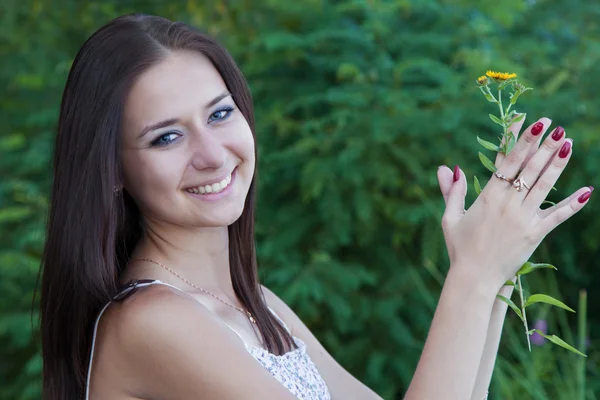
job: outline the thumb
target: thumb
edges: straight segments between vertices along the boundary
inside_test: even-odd
[[[453,184],[453,171],[445,165],[441,165],[443,166],[438,167],[437,176],[440,189],[442,195],[444,199],[445,203],[447,203],[450,190]]]
[[[466,178],[464,174],[457,164],[454,169],[453,174],[453,182],[448,194],[448,197],[446,203],[446,210],[445,212],[446,216],[452,218],[461,216],[464,214],[465,206],[465,199],[467,191],[467,187]]]

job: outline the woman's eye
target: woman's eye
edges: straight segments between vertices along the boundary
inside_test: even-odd
[[[165,146],[169,144],[173,141],[179,136],[177,133],[173,132],[168,132],[164,134],[155,139],[151,144],[153,146]]]
[[[209,119],[209,123],[211,122],[223,120],[229,117],[231,113],[234,109],[230,107],[228,107],[216,111],[210,115]]]

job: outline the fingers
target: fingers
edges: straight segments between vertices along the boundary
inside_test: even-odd
[[[577,199],[582,195],[588,192],[592,192],[594,189],[593,185],[588,187],[580,189],[572,194],[568,197],[564,199],[560,202],[553,206],[548,208],[539,210],[538,214],[541,219],[546,217],[560,208],[570,203],[573,199]]]
[[[558,150],[562,147],[565,140],[564,129],[559,126],[547,137],[539,148],[527,163],[519,177],[519,179],[525,182],[531,188],[537,183],[540,178],[551,165],[554,162],[564,166],[567,165],[559,160],[553,160]],[[516,191],[512,194],[519,194],[523,199],[530,194],[527,189],[520,192]],[[536,189],[536,191],[542,190],[547,182],[542,182]],[[534,206],[539,207],[542,201]]]
[[[510,178],[515,178],[525,161],[531,151],[537,147],[539,141],[549,126],[552,121],[547,118],[542,118],[535,123],[527,128],[523,133],[513,149],[506,157],[498,168],[498,172]],[[508,183],[498,179],[494,179],[490,182],[495,186],[501,185],[508,188]]]
[[[566,139],[561,142],[560,149],[551,156],[548,164],[540,162],[532,166],[532,170],[536,168],[540,170],[546,166],[545,170],[541,174],[529,191],[523,201],[523,206],[529,208],[539,208],[541,204],[546,198],[565,168],[572,154],[572,139]],[[531,173],[533,178],[535,172],[535,171]]]
[[[571,196],[570,196],[566,202],[561,202],[562,206],[552,207],[550,212],[546,217],[541,220],[540,225],[542,231],[548,233],[554,229],[563,222],[570,218],[587,204],[593,190],[588,187],[580,189]]]
[[[525,121],[525,116],[521,121],[511,124],[508,130],[514,137],[516,141],[518,139],[519,133]],[[503,161],[505,157],[504,153],[498,152],[496,157],[495,164],[496,167],[499,167]],[[502,146],[505,142],[507,138],[503,137],[501,142]],[[515,118],[521,115],[522,114],[516,114]]]
[[[467,191],[466,179],[464,174],[457,165],[453,172],[453,182],[448,194],[446,202],[446,209],[444,215],[444,219],[447,222],[455,220],[464,214],[465,198]]]

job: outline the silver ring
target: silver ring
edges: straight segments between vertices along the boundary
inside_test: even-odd
[[[498,178],[504,180],[512,184],[513,184],[513,179],[507,177],[503,175],[497,171],[493,174]]]
[[[512,186],[516,188],[518,192],[521,192],[523,188],[525,188],[529,190],[531,189],[524,180],[520,177],[519,178],[515,180],[512,184]]]

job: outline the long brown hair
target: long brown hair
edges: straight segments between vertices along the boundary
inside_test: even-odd
[[[114,188],[120,185],[122,174],[120,150],[122,112],[126,95],[137,77],[175,50],[192,50],[204,54],[218,70],[255,137],[255,128],[251,95],[244,77],[229,54],[217,41],[185,24],[158,17],[138,14],[119,17],[101,28],[86,41],[76,56],[68,77],[61,104],[54,159],[54,174],[46,239],[41,268],[41,330],[43,365],[43,400],[78,399],[84,389],[94,321],[99,311],[119,289],[118,279],[143,231],[140,212],[132,199],[125,190],[115,195]],[[278,354],[295,347],[291,337],[267,309],[259,284],[254,239],[255,194],[256,178],[255,172],[240,219],[228,227],[230,242],[230,271],[235,292],[241,302],[253,315],[268,351]]]

